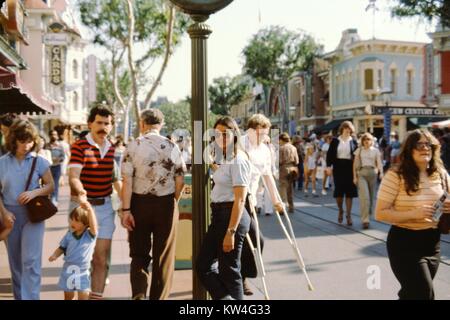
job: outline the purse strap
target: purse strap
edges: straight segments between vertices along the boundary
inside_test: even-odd
[[[30,185],[33,173],[36,166],[37,160],[37,155],[33,160],[30,172],[28,178],[27,183],[25,188],[25,192],[26,190],[27,192]]]

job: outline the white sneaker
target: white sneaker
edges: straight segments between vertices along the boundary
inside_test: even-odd
[[[308,193],[308,190],[306,189],[305,188],[303,192],[306,194]]]
[[[323,189],[322,191],[322,195],[326,196],[327,195],[327,191]]]

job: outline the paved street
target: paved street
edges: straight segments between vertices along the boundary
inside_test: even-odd
[[[388,225],[372,221],[370,230],[362,230],[358,216],[358,200],[353,207],[353,228],[337,224],[337,209],[331,195],[316,198],[306,197],[297,192],[295,200],[296,212],[290,216],[300,249],[307,265],[307,271],[316,290],[311,292],[307,290],[305,278],[297,266],[292,250],[284,236],[275,216],[260,216],[260,224],[266,238],[266,247],[263,255],[267,273],[266,279],[271,299],[299,299],[303,300],[326,299],[396,299],[399,287],[390,269],[386,254],[385,241],[388,229]],[[41,299],[62,299],[62,294],[56,286],[62,264],[62,259],[52,263],[48,262],[48,257],[58,244],[66,229],[67,215],[68,188],[63,186],[60,202],[61,211],[47,222],[44,246],[43,273]],[[128,275],[129,265],[128,249],[125,230],[118,226],[114,238],[110,284],[106,287],[105,296],[109,299],[130,299],[130,288]],[[444,236],[442,244],[443,260],[435,280],[436,299],[450,299],[450,237]],[[192,299],[191,270],[176,270],[171,299]],[[11,299],[10,284],[4,245],[0,245],[0,299]],[[380,288],[371,290],[367,289],[368,269],[374,265],[380,272]],[[251,279],[251,284],[255,292],[253,299],[264,299],[260,279]]]

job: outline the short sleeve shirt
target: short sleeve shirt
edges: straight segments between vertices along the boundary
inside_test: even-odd
[[[244,154],[239,153],[235,158],[220,165],[213,175],[213,179],[215,184],[211,194],[211,202],[215,203],[230,202],[234,202],[234,194],[233,187],[249,187],[250,184],[252,171],[250,162]]]
[[[133,192],[139,194],[151,194],[157,196],[163,196],[171,194],[175,192],[175,178],[179,176],[184,176],[187,169],[178,146],[168,139],[162,136],[156,131],[151,131],[136,139],[127,146],[121,167],[122,177],[133,178]]]
[[[21,206],[17,201],[19,195],[25,191],[26,184],[32,165],[33,159],[37,157],[36,167],[33,173],[30,185],[28,189],[30,191],[40,187],[40,180],[50,167],[49,161],[34,152],[29,152],[20,163],[14,155],[10,153],[8,153],[0,158],[0,191],[5,205],[14,206]]]
[[[68,231],[61,241],[60,244],[60,249],[64,251],[65,257],[64,256],[65,265],[75,265],[79,267],[83,270],[89,268],[92,258],[95,246],[96,237],[92,235],[87,228],[79,237],[75,233]]]

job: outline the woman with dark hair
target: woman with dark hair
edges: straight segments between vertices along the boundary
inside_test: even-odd
[[[376,209],[376,219],[392,225],[387,238],[387,249],[391,267],[401,287],[398,294],[400,299],[416,299],[430,300],[434,299],[433,279],[438,269],[440,258],[440,233],[437,227],[437,222],[432,218],[435,211],[433,204],[443,195],[444,190],[449,191],[449,178],[440,158],[440,144],[427,130],[414,130],[407,136],[400,153],[400,160],[398,165],[387,172],[382,181],[378,194]],[[444,205],[444,214],[450,214],[450,201],[447,200]]]
[[[0,158],[0,192],[2,196],[0,200],[0,209],[3,213],[14,217],[14,226],[7,239],[8,243],[7,247],[9,263],[12,276],[13,292],[15,300],[38,300],[40,296],[41,272],[41,262],[45,222],[31,223],[28,218],[26,205],[29,201],[38,196],[47,196],[53,191],[54,185],[49,162],[34,152],[39,142],[39,136],[35,127],[29,121],[16,120],[10,128],[7,138],[6,146],[10,153]],[[27,182],[34,160],[36,164],[28,190],[25,190]],[[42,187],[40,182],[42,179]]]
[[[250,217],[245,208],[245,202],[251,177],[251,165],[247,155],[240,146],[240,136],[238,126],[231,117],[226,116],[218,119],[214,126],[215,137],[214,141],[216,169],[213,176],[214,184],[211,194],[211,204],[212,212],[211,223],[202,244],[197,260],[196,271],[201,282],[211,295],[213,299],[230,300],[243,300],[243,286],[241,272],[241,255],[243,243],[250,227]]]
[[[355,131],[353,124],[349,121],[344,121],[339,128],[339,137],[333,139],[328,150],[326,159],[327,165],[327,174],[330,175],[332,166],[332,171],[335,188],[333,196],[336,200],[339,211],[338,220],[339,224],[343,222],[343,199],[346,198],[346,217],[348,226],[352,225],[351,211],[352,207],[352,199],[357,196],[357,191],[353,176],[353,167],[354,153],[358,146],[357,142],[352,136]]]

